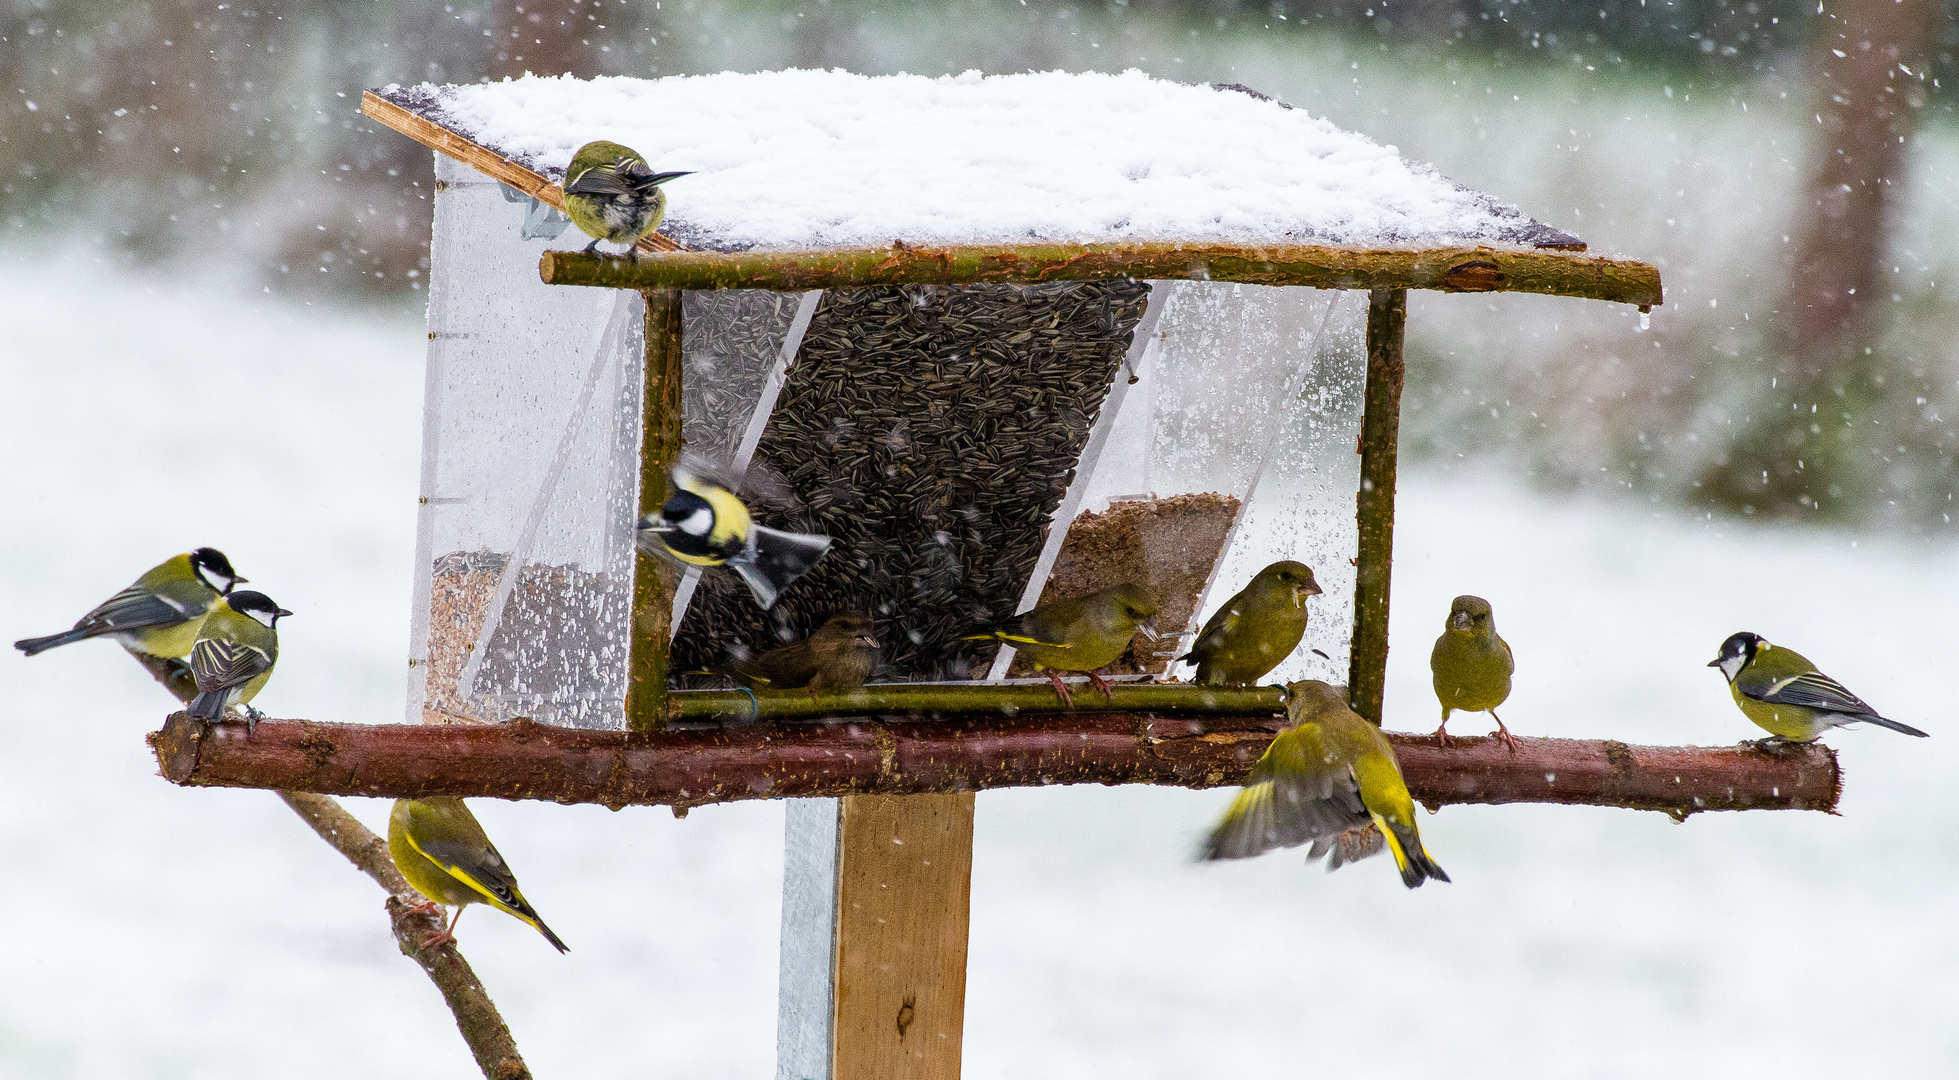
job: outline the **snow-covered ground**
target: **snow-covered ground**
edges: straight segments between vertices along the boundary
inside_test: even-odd
[[[1521,666],[1506,718],[1518,732],[1720,744],[1752,736],[1706,662],[1724,635],[1745,627],[1801,649],[1889,714],[1934,732],[1926,742],[1871,729],[1837,733],[1848,779],[1841,813],[1707,814],[1679,826],[1657,814],[1561,807],[1452,808],[1423,821],[1430,848],[1456,880],[1408,893],[1380,861],[1329,875],[1288,853],[1233,866],[1193,866],[1188,853],[1229,792],[1096,788],[986,792],[979,801],[967,1031],[968,1076],[1188,1077],[1248,1072],[1388,1076],[1931,1076],[1959,1055],[1958,828],[1946,806],[1959,730],[1935,695],[1959,637],[1959,554],[1923,543],[1705,522],[1618,505],[1550,501],[1490,475],[1425,471],[1402,484],[1389,726],[1425,731],[1435,720],[1423,660],[1453,594],[1489,597]],[[56,630],[167,553],[212,543],[288,609],[279,674],[260,702],[277,716],[392,721],[402,710],[424,331],[413,313],[302,308],[70,262],[0,265],[0,504],[0,629],[6,639]],[[469,1077],[475,1072],[432,986],[392,947],[375,890],[265,792],[177,790],[158,779],[144,741],[169,701],[115,646],[88,642],[30,660],[0,655],[0,923],[0,1077]],[[771,1074],[782,809],[768,802],[668,812],[485,802],[476,808],[571,953],[561,957],[515,920],[476,911],[461,937],[539,1076],[756,1077]],[[386,805],[350,799],[354,812],[379,826]]]

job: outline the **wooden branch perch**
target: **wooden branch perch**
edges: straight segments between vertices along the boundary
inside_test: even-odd
[[[942,721],[859,721],[829,724],[764,724],[710,731],[620,732],[551,727],[524,720],[489,726],[345,725],[266,719],[248,739],[243,723],[206,724],[177,713],[151,738],[164,776],[179,785],[280,788],[377,797],[441,795],[676,807],[759,798],[956,792],[1008,786],[1145,783],[1198,788],[1240,784],[1284,722],[1278,715],[1169,718],[1127,712]],[[1416,799],[1429,804],[1547,802],[1658,810],[1680,817],[1706,810],[1773,809],[1834,810],[1841,779],[1833,752],[1817,744],[1774,753],[1749,747],[1640,747],[1609,740],[1525,739],[1514,755],[1493,740],[1469,737],[1446,750],[1423,738],[1394,734],[1402,768]]]
[[[683,251],[624,256],[546,250],[540,260],[540,276],[549,284],[637,289],[658,288],[697,289],[738,288],[790,291],[890,284],[1037,283],[1053,281],[1119,279],[1187,279],[1346,289],[1427,289],[1454,292],[1520,291],[1596,299],[1646,306],[1662,303],[1660,274],[1651,264],[1557,251],[1473,247],[1426,249],[1366,249],[1311,245],[1252,247],[1161,243],[1124,245],[1040,245],[928,248],[896,244],[889,248],[724,253]]]
[[[328,796],[281,790],[280,797],[326,841],[391,894],[385,904],[400,952],[416,962],[440,990],[486,1080],[529,1080],[531,1075],[493,1001],[453,942],[425,950],[420,943],[444,927],[439,915],[415,912],[413,908],[424,901],[393,865],[384,839],[369,830]]]

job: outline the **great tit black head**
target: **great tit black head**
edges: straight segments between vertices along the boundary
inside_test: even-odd
[[[1759,650],[1766,642],[1759,635],[1749,632],[1737,632],[1724,641],[1717,657],[1706,665],[1719,668],[1731,683],[1743,668],[1753,660]]]
[[[249,616],[269,628],[275,628],[279,617],[290,616],[294,613],[281,608],[262,592],[247,590],[233,593],[228,596],[227,601],[232,610]]]
[[[1463,632],[1488,628],[1492,618],[1492,607],[1487,601],[1475,596],[1464,595],[1458,597],[1453,601],[1450,615],[1447,623],[1448,629]]]
[[[203,583],[224,595],[229,595],[236,584],[243,583],[248,580],[237,574],[223,552],[211,547],[201,547],[192,551],[190,561],[193,572]],[[221,583],[215,583],[204,575],[208,570],[212,576],[219,579]]]
[[[706,542],[713,530],[716,517],[713,507],[704,497],[691,491],[679,490],[673,493],[663,505],[659,514],[648,526],[653,531],[666,537],[668,545],[685,554],[706,554]]]

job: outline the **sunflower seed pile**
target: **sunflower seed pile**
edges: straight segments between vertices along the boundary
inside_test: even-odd
[[[752,290],[685,291],[682,301],[683,351],[682,409],[683,440],[691,452],[720,463],[731,461],[797,309],[799,294]]]
[[[967,678],[982,672],[995,646],[956,640],[969,628],[1011,616],[1040,553],[1049,519],[1072,481],[1077,460],[1147,302],[1148,285],[1126,280],[1039,285],[889,286],[825,292],[757,452],[757,460],[777,470],[804,505],[795,511],[757,510],[762,525],[833,536],[832,552],[765,614],[732,573],[706,573],[672,648],[672,671],[713,668],[742,647],[758,651],[807,635],[834,611],[872,611],[884,651],[880,680]]]

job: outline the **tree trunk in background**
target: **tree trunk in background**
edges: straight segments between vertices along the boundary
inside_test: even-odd
[[[491,79],[520,77],[527,72],[539,75],[571,74],[587,78],[605,73],[599,63],[596,40],[600,31],[599,9],[587,0],[505,0],[488,69]]]
[[[1819,132],[1807,194],[1802,201],[1781,325],[1793,380],[1802,387],[1828,374],[1838,359],[1860,346],[1879,288],[1893,182],[1905,169],[1905,144],[1925,95],[1919,81],[1899,66],[1922,72],[1933,41],[1940,8],[1938,0],[1837,0],[1826,12],[1813,48]]]
[[[1895,440],[1898,415],[1889,398],[1904,385],[1885,376],[1893,358],[1865,354],[1865,346],[1883,331],[1882,313],[1892,291],[1884,282],[1894,184],[1907,170],[1906,143],[1928,87],[1920,78],[1935,39],[1940,0],[1826,0],[1812,46],[1816,132],[1810,176],[1792,223],[1786,292],[1766,341],[1770,386],[1759,386],[1739,402],[1734,435],[1719,458],[1699,474],[1705,495],[1718,505],[1773,517],[1855,517],[1907,493],[1882,441]]]

